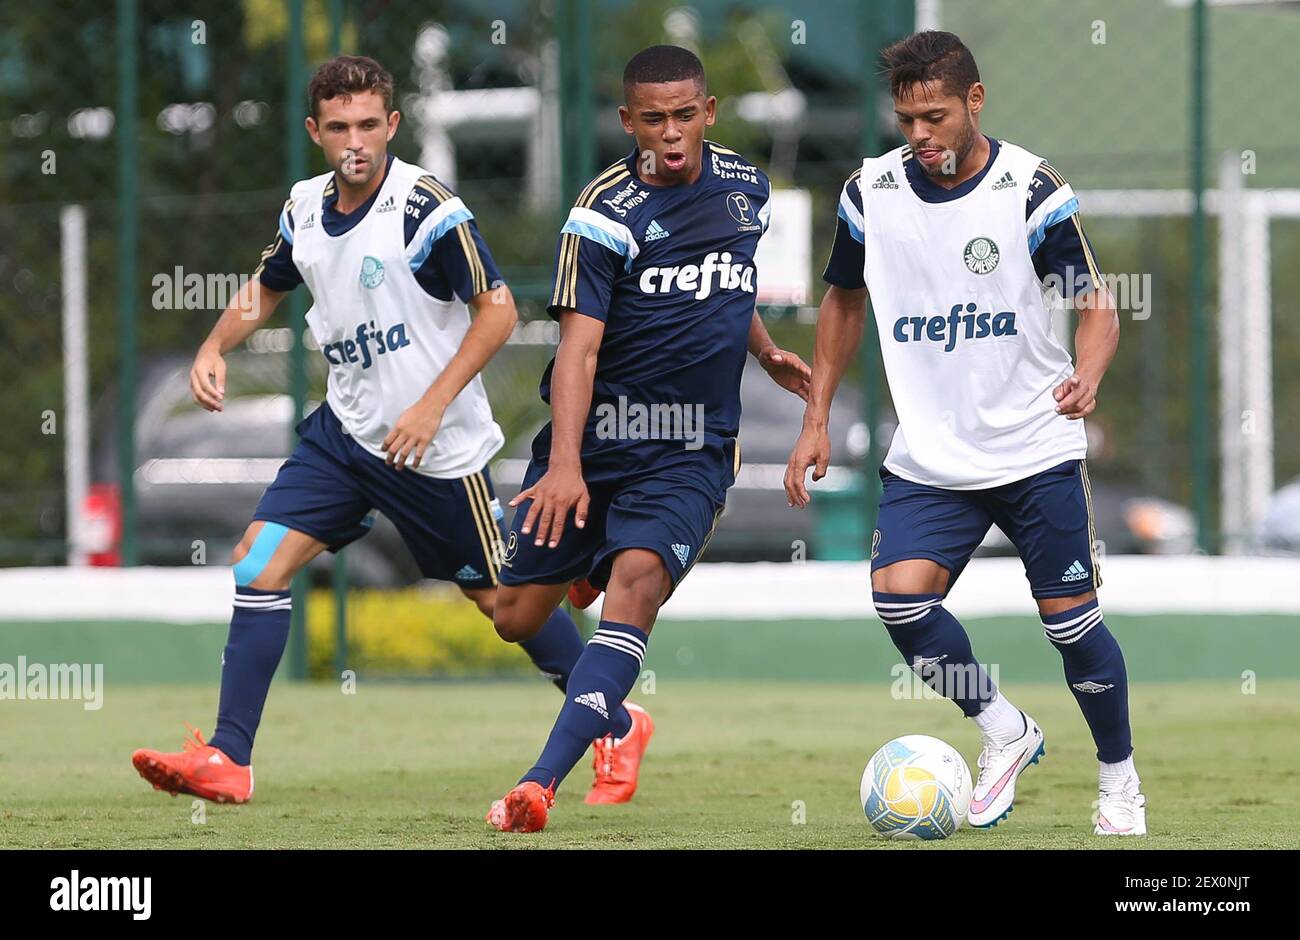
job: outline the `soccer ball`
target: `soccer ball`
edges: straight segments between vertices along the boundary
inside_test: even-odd
[[[961,825],[967,813],[972,785],[969,769],[960,754],[945,742],[929,735],[904,735],[888,742],[875,753],[865,768],[860,785],[860,797],[863,811],[874,830],[889,838],[935,840],[951,836]]]

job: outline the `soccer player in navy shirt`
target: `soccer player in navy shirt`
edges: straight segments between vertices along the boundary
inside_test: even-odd
[[[636,138],[636,150],[598,175],[583,191],[562,230],[549,313],[561,322],[561,342],[541,381],[541,395],[552,407],[553,420],[537,435],[506,546],[495,615],[496,630],[508,641],[531,637],[577,579],[607,593],[600,624],[571,673],[564,704],[540,758],[508,795],[492,805],[487,821],[502,831],[535,831],[544,828],[556,788],[594,740],[597,781],[587,803],[623,803],[634,794],[640,761],[654,727],[644,709],[623,702],[641,671],[647,640],[660,607],[704,551],[739,467],[740,381],[747,349],[780,385],[806,398],[810,370],[798,357],[775,348],[757,314],[754,252],[768,221],[771,186],[764,172],[734,152],[704,139],[705,128],[714,123],[716,100],[707,94],[703,68],[696,55],[675,46],[653,46],[633,56],[624,73],[625,106],[619,108],[624,130]]]

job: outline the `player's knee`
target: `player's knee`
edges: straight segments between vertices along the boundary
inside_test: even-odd
[[[462,588],[462,593],[473,602],[480,612],[490,620],[494,620],[495,608],[496,590],[491,588],[476,590],[469,590]]]
[[[233,572],[236,586],[263,590],[280,591],[287,590],[294,571],[276,560],[277,550],[288,531],[285,526],[270,522],[250,526],[232,552]]]
[[[945,593],[948,579],[948,571],[936,563],[925,560],[915,559],[898,562],[872,572],[871,580],[874,593],[913,595]]]
[[[530,615],[527,607],[516,598],[511,596],[511,592],[498,592],[492,605],[493,610],[491,615],[496,632],[502,640],[512,643],[518,643],[528,639],[537,632],[537,625],[532,622],[535,618]]]
[[[638,607],[653,611],[664,601],[672,584],[661,560],[648,552],[629,553],[620,556],[613,567],[608,593],[617,594],[628,599]]]

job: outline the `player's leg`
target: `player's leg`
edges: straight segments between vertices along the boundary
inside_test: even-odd
[[[708,544],[734,473],[720,453],[694,460],[699,466],[657,471],[654,476],[623,484],[609,502],[604,521],[605,541],[593,560],[588,581],[606,594],[601,621],[574,668],[566,700],[538,760],[504,799],[496,802],[487,818],[498,829],[531,832],[544,827],[554,791],[581,758],[594,734],[602,736],[596,746],[596,782],[586,801],[590,803],[623,803],[635,793],[641,760],[655,726],[645,709],[625,702],[640,673],[650,632],[659,609]],[[616,710],[621,706],[629,716],[625,723]]]
[[[454,582],[492,622],[501,603],[498,586],[507,535],[502,526],[504,515],[487,469],[456,479],[439,479],[416,473],[396,473],[380,459],[367,455],[365,481],[368,497],[395,525],[425,577]],[[582,648],[581,636],[569,613],[558,608],[558,598],[543,610],[536,604],[527,609],[539,617],[517,640],[542,674],[553,681],[561,691]],[[507,597],[504,609],[512,607]]]
[[[999,523],[1020,552],[1046,635],[1061,656],[1065,677],[1094,739],[1099,766],[1100,807],[1095,831],[1099,834],[1145,834],[1145,799],[1140,792],[1140,780],[1133,762],[1126,667],[1120,645],[1105,624],[1096,591],[1101,582],[1092,517],[1090,489],[1083,461],[1072,460],[1006,488],[998,497]]]
[[[881,499],[872,551],[872,590],[877,613],[904,660],[931,687],[954,702],[966,717],[977,717],[988,705],[997,690],[975,658],[967,631],[942,602],[991,524],[988,515],[969,494],[917,484],[883,470]]]
[[[994,826],[1011,811],[1017,777],[1042,755],[1042,734],[1035,722],[1013,705],[993,682],[975,656],[966,631],[942,601],[992,523],[980,494],[940,489],[910,482],[884,470],[878,529],[873,537],[872,584],[877,612],[904,659],[928,685],[950,699],[980,728],[982,747],[968,817],[974,827]]]
[[[349,439],[340,433],[337,418],[323,405],[298,427],[302,439],[261,499],[251,523],[233,552],[234,596],[232,617],[223,657],[220,699],[216,728],[206,745],[197,732],[184,751],[169,753],[141,749],[132,756],[138,771],[158,788],[223,801],[242,802],[252,795],[251,754],[271,682],[286,645],[291,615],[291,578],[326,547],[336,550],[368,532],[367,505],[347,464]]]

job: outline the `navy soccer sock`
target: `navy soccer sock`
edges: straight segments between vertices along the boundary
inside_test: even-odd
[[[967,717],[974,717],[995,698],[998,690],[983,668],[975,661],[969,637],[959,621],[942,606],[943,596],[939,594],[897,594],[873,592],[875,607],[891,638],[905,660],[931,688],[953,701]]]
[[[636,627],[603,619],[572,670],[565,694],[565,702],[538,761],[521,779],[520,783],[532,780],[544,787],[557,786],[584,755],[594,739],[610,734],[621,738],[631,730],[631,720],[621,705],[639,677],[648,635]]]
[[[583,643],[577,627],[571,616],[562,608],[557,608],[544,623],[541,629],[535,636],[519,643],[542,674],[549,679],[563,692],[566,688],[568,679],[583,650]]]
[[[1098,602],[1094,599],[1069,610],[1041,617],[1045,633],[1061,654],[1066,679],[1077,701],[1098,748],[1097,758],[1104,763],[1123,762],[1133,752],[1129,719],[1127,678],[1124,660],[1118,643],[1104,624]]]
[[[232,761],[242,765],[250,764],[253,744],[271,682],[286,645],[290,628],[291,596],[289,591],[262,590],[239,585],[236,590],[228,640],[224,650],[219,708],[216,729],[208,743],[224,752]]]
[[[568,612],[561,608],[556,608],[537,635],[520,643],[542,674],[551,680],[562,693],[566,690],[569,678],[584,648],[577,626]],[[620,705],[616,711],[610,711],[612,726],[626,731],[631,726],[631,719],[624,706]]]

